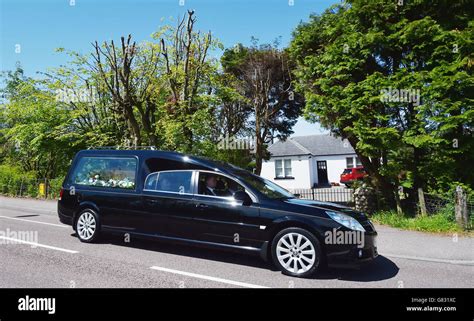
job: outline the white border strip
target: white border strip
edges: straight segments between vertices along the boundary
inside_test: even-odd
[[[464,260],[456,260],[442,259],[430,258],[411,256],[399,255],[387,253],[384,253],[380,255],[391,257],[406,259],[423,261],[440,263],[444,263],[458,265],[474,265],[474,261]]]
[[[29,222],[40,224],[48,225],[58,227],[66,228],[70,228],[70,226],[57,224],[51,223],[42,222],[38,221],[30,220],[19,218],[12,217],[0,215],[0,218],[15,220]]]
[[[217,282],[228,284],[241,287],[252,288],[266,288],[268,287],[257,285],[241,282],[229,280],[215,277],[198,274],[171,269],[155,266],[153,266],[149,268],[155,270],[156,270],[164,272],[172,273],[186,276],[196,278],[212,281]]]
[[[30,245],[34,248],[35,247],[40,247],[49,249],[54,250],[65,252],[73,254],[79,253],[78,251],[70,250],[62,248],[46,245],[41,244],[33,242],[25,241],[13,238],[6,237],[2,236],[0,236],[0,239],[6,240],[14,242],[18,242],[18,243]]]

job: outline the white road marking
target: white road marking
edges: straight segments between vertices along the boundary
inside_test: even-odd
[[[70,228],[70,226],[58,224],[42,222],[38,221],[31,220],[19,218],[12,217],[0,215],[0,218],[15,220],[23,221],[28,222],[53,226],[65,228]]]
[[[46,245],[34,242],[31,242],[13,238],[2,236],[0,236],[0,240],[1,239],[9,241],[16,242],[23,244],[31,245],[33,247],[40,247],[49,249],[54,250],[70,253],[72,254],[79,253],[78,251],[71,250],[57,247]]]
[[[474,261],[462,260],[439,259],[435,258],[431,258],[412,256],[401,255],[386,253],[381,254],[381,255],[390,257],[406,259],[415,260],[425,261],[429,262],[444,263],[459,265],[474,265]]]
[[[237,286],[251,288],[268,288],[264,286],[257,285],[241,282],[220,278],[198,274],[181,271],[177,270],[160,267],[156,266],[152,266],[151,269],[171,273],[202,279],[208,280],[216,282],[224,283]]]

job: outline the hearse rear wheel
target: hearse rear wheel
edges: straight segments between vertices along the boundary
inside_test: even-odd
[[[81,242],[92,243],[98,240],[100,233],[100,227],[98,215],[94,211],[90,209],[85,209],[80,213],[78,218],[76,222],[75,230],[78,237]]]

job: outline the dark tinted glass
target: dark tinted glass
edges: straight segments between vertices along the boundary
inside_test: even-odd
[[[199,173],[198,193],[204,195],[216,196],[223,197],[229,197],[233,196],[235,192],[245,190],[242,186],[233,180],[221,175],[210,173],[204,172]]]
[[[114,188],[135,189],[136,162],[136,158],[86,157],[82,157],[79,161],[73,173],[71,180],[73,184],[92,186],[101,187]]]
[[[157,189],[156,188],[157,183],[158,173],[153,173],[148,176],[145,182],[144,189],[153,190]]]
[[[171,172],[158,172],[158,174],[156,183],[155,188],[150,188],[157,191],[173,192],[181,194],[186,193],[191,193],[191,185],[192,171],[173,171]]]

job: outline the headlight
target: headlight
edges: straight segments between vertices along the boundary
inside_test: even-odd
[[[326,215],[327,214],[334,220],[344,226],[352,230],[355,230],[365,232],[364,228],[357,220],[350,216],[341,213],[329,211],[326,211]]]

